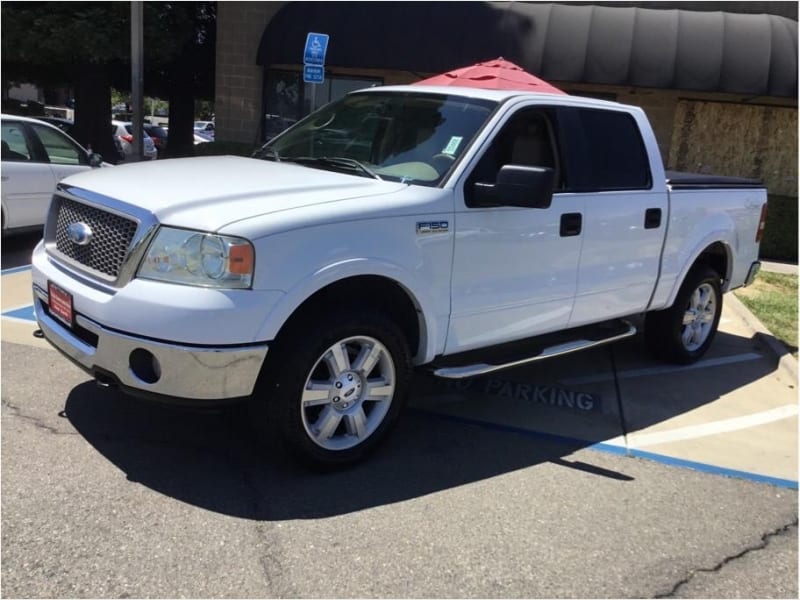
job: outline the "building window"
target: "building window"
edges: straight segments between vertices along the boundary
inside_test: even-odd
[[[307,84],[302,81],[302,72],[269,69],[265,71],[263,100],[264,112],[262,141],[266,142],[314,110],[342,97],[352,91],[383,84],[383,79],[327,75],[323,84]]]

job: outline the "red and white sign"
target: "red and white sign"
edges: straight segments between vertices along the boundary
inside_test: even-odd
[[[51,282],[48,282],[48,288],[49,298],[48,303],[51,314],[66,324],[71,327],[73,323],[73,300],[72,295]]]

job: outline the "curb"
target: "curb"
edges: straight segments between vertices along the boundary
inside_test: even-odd
[[[779,367],[791,376],[792,380],[796,382],[798,379],[798,361],[792,355],[775,337],[757,317],[732,293],[726,294],[725,300],[730,308],[743,320],[747,327],[763,341],[779,361]]]

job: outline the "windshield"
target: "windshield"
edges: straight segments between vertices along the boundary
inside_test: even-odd
[[[470,143],[496,106],[494,101],[440,95],[369,92],[349,95],[320,109],[278,136],[255,153],[256,157],[271,160],[290,161],[314,167],[351,173],[360,176],[433,186],[439,183]]]

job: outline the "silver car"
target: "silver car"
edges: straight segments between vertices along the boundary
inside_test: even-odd
[[[126,161],[129,160],[133,153],[132,142],[133,144],[133,123],[127,122],[112,120],[112,134],[119,143]],[[158,152],[152,139],[144,130],[143,137],[144,158],[147,160],[153,160],[157,158]]]

